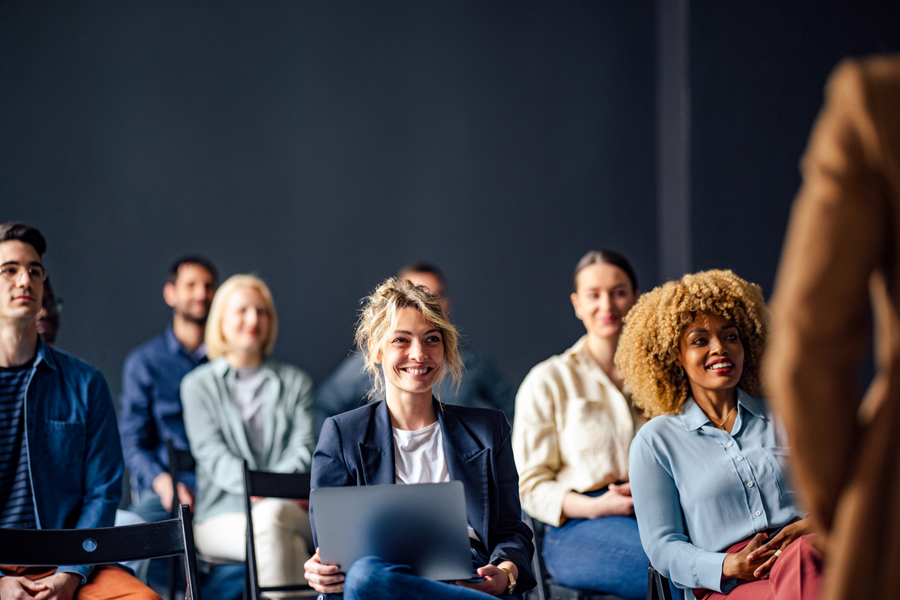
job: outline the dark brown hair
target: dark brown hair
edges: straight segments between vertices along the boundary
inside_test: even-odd
[[[7,222],[0,225],[0,242],[15,240],[32,245],[39,255],[41,256],[46,252],[47,246],[45,239],[38,229],[18,222]]]
[[[576,265],[573,276],[573,293],[577,291],[577,278],[580,271],[589,266],[595,264],[609,264],[619,268],[626,274],[631,283],[633,293],[639,290],[637,278],[634,270],[630,263],[623,255],[611,250],[602,250],[600,251],[590,251],[581,258]]]

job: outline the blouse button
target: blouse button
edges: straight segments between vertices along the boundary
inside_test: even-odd
[[[737,456],[737,461],[740,462],[744,459],[742,458],[744,457],[740,456],[738,458]]]
[[[750,488],[752,488],[754,485],[754,483],[752,482],[750,482],[746,485]]]
[[[761,515],[761,511],[756,511],[755,514],[756,516],[760,516]]]
[[[726,446],[730,448],[731,447],[733,446],[733,441],[729,441]]]

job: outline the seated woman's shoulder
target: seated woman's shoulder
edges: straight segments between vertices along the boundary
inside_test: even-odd
[[[302,369],[295,365],[273,360],[266,361],[266,365],[273,369],[279,376],[283,380],[297,381],[312,384],[312,377]]]
[[[561,354],[559,355],[554,355],[540,362],[533,367],[531,369],[523,380],[522,387],[548,385],[554,385],[555,383],[571,379],[573,370],[577,369],[576,365],[567,354]]]
[[[655,416],[642,425],[635,435],[635,438],[639,438],[646,442],[663,437],[670,437],[679,433],[687,431],[680,414],[666,414]]]

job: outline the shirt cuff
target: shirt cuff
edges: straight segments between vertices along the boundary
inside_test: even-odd
[[[564,499],[571,489],[554,481],[546,481],[533,488],[528,497],[523,499],[522,503],[525,512],[543,523],[556,527],[560,526],[564,520],[562,515]]]
[[[59,566],[56,572],[63,572],[77,574],[81,579],[80,585],[84,585],[92,573],[95,567],[94,565],[78,565],[76,566]]]
[[[714,591],[722,593],[726,593],[732,589],[736,584],[734,580],[729,578],[723,579],[723,564],[727,553],[704,552],[697,556],[695,566],[698,580],[702,587]]]

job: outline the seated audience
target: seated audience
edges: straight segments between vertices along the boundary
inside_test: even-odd
[[[402,483],[409,484],[461,481],[465,488],[473,561],[483,581],[450,583],[434,581],[413,575],[406,566],[392,565],[377,557],[367,557],[351,565],[322,564],[318,551],[305,565],[307,579],[315,590],[327,594],[343,593],[349,598],[431,598],[478,599],[492,596],[513,597],[535,586],[530,566],[533,550],[530,530],[521,520],[515,468],[507,419],[500,411],[442,404],[433,394],[448,371],[458,378],[462,366],[457,344],[457,333],[438,298],[407,280],[388,279],[367,300],[356,333],[357,346],[364,354],[366,368],[383,390],[385,399],[326,420],[312,461],[312,488]],[[378,377],[380,364],[384,377]],[[467,463],[464,457],[477,457]]]
[[[729,271],[705,271],[663,285],[642,296],[628,316],[615,358],[637,405],[652,419],[638,431],[630,450],[630,479],[642,543],[654,567],[685,591],[685,598],[720,599],[813,599],[818,596],[821,556],[812,546],[811,526],[795,505],[785,463],[788,452],[780,425],[773,419],[760,392],[760,367],[767,336],[766,309],[760,288],[741,279]]]
[[[242,464],[245,459],[253,470],[289,473],[308,472],[315,442],[311,378],[295,366],[270,360],[277,333],[277,316],[269,288],[253,275],[234,275],[223,284],[214,297],[206,327],[207,354],[212,361],[197,368],[182,379],[181,390],[187,434],[197,465],[198,496],[196,501],[195,542],[199,553],[236,560],[245,559],[247,525],[244,509]],[[260,585],[275,586],[302,582],[301,572],[312,538],[306,504],[280,499],[255,499],[252,510]]]
[[[104,377],[97,369],[47,344],[38,335],[37,320],[42,304],[46,273],[41,259],[47,244],[38,229],[10,221],[0,226],[0,431],[4,450],[0,455],[0,528],[40,528],[51,529],[112,527],[122,492],[123,461],[112,400]],[[160,600],[154,592],[124,570],[115,566],[68,565],[52,567],[0,566],[0,598],[109,599]]]
[[[165,331],[133,350],[126,358],[123,369],[119,421],[124,456],[131,478],[131,487],[136,500],[131,509],[149,523],[170,518],[173,499],[193,507],[196,490],[194,473],[183,473],[176,490],[168,470],[169,464],[166,441],[171,440],[177,449],[190,450],[183,420],[180,385],[184,376],[198,366],[207,362],[204,330],[216,285],[217,275],[214,265],[202,256],[188,255],[178,259],[170,267],[162,296],[172,311],[172,321]],[[244,570],[242,565],[205,565],[200,575],[201,594],[223,600],[235,599],[242,595]],[[167,558],[154,561],[148,575],[154,585],[167,585],[170,562]]]
[[[443,385],[437,390],[444,404],[500,409],[512,422],[514,405],[514,388],[492,357],[481,350],[468,345],[460,348],[460,355],[464,368],[462,378],[457,385]],[[365,405],[376,380],[366,368],[364,354],[358,351],[348,355],[335,371],[316,391],[316,408],[323,419]],[[415,285],[420,285],[436,296],[449,315],[450,301],[446,291],[446,283],[442,272],[436,266],[423,262],[417,262],[405,266],[396,277],[410,281]]]
[[[535,366],[523,381],[516,399],[516,419],[513,430],[513,445],[519,474],[519,490],[525,512],[547,524],[543,545],[545,563],[555,583],[578,589],[601,591],[636,600],[646,597],[648,559],[641,546],[628,479],[628,449],[638,425],[644,420],[634,408],[613,360],[623,320],[639,295],[635,272],[625,257],[611,251],[588,252],[576,265],[571,300],[577,317],[582,321],[587,332],[570,349]]]

